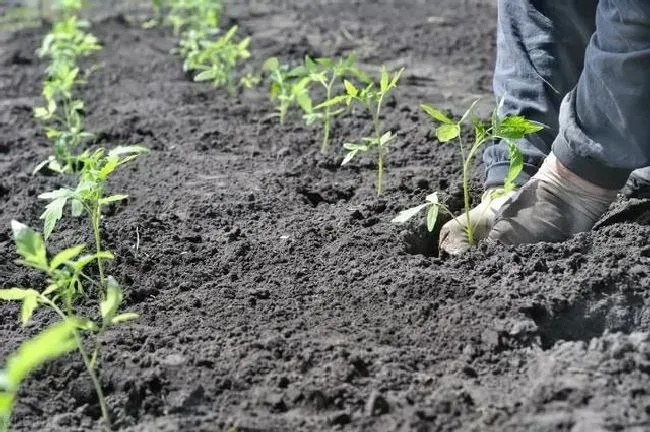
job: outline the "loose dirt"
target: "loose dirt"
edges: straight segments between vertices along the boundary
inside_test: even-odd
[[[176,40],[167,30],[144,30],[119,15],[92,24],[105,49],[95,58],[101,67],[79,93],[87,103],[87,126],[104,146],[139,142],[153,150],[117,176],[110,190],[131,195],[127,203],[110,208],[101,225],[107,246],[118,257],[108,270],[126,286],[125,307],[143,315],[133,326],[107,334],[101,362],[104,385],[117,430],[126,431],[254,431],[362,430],[367,431],[551,431],[650,430],[650,299],[646,289],[650,279],[649,207],[646,201],[620,202],[614,215],[594,230],[561,244],[543,244],[510,248],[481,246],[461,258],[437,257],[434,240],[417,224],[400,228],[389,223],[399,210],[415,204],[434,189],[444,191],[454,209],[460,209],[459,162],[454,146],[436,143],[419,102],[439,104],[458,114],[477,96],[489,95],[495,40],[495,8],[492,1],[260,0],[229,5],[228,20],[252,35],[256,65],[272,54],[296,62],[304,55],[340,55],[354,49],[368,68],[407,66],[405,81],[386,111],[385,126],[399,134],[389,156],[386,194],[379,199],[373,194],[374,162],[370,157],[341,169],[341,144],[369,131],[368,119],[353,115],[336,123],[332,155],[319,154],[319,134],[294,115],[283,128],[267,116],[274,110],[262,90],[232,97],[207,85],[193,83],[182,73],[180,60],[169,53]],[[37,194],[68,184],[71,179],[29,173],[51,151],[30,111],[38,102],[44,64],[33,55],[44,30],[26,30],[0,39],[0,285],[42,287],[42,278],[17,266],[8,224],[14,218],[38,228],[43,205]],[[14,417],[15,431],[98,431],[99,408],[79,358],[72,355],[39,369],[22,388]],[[27,329],[20,328],[16,305],[0,304],[0,359],[52,318],[43,311]],[[92,239],[85,223],[67,218],[53,238],[51,250]]]

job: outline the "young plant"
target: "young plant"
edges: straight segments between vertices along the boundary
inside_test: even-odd
[[[218,29],[220,19],[224,10],[223,0],[171,0],[169,3],[170,9],[167,20],[172,26],[175,35],[180,35],[185,31],[189,29],[195,30],[205,36],[212,34]],[[155,9],[160,2],[155,0],[153,2]]]
[[[470,218],[470,173],[474,158],[480,148],[489,141],[500,140],[508,145],[510,160],[509,170],[505,179],[503,188],[496,193],[501,194],[510,192],[516,188],[515,180],[523,169],[523,158],[515,143],[527,135],[535,133],[543,129],[542,125],[529,120],[522,116],[511,115],[500,118],[498,112],[503,100],[493,112],[490,125],[486,125],[481,121],[473,117],[471,119],[474,135],[474,141],[469,147],[463,138],[463,129],[471,115],[478,101],[475,101],[463,115],[459,121],[454,121],[440,110],[424,103],[421,107],[433,120],[443,123],[435,129],[436,136],[439,142],[444,143],[457,139],[459,145],[459,149],[462,160],[462,179],[464,200],[465,224],[458,221],[448,207],[439,201],[437,193],[432,193],[426,197],[426,202],[418,206],[403,211],[391,222],[398,223],[404,223],[424,209],[428,209],[427,216],[427,229],[433,232],[440,209],[447,213],[463,227],[471,245],[476,244],[475,227]]]
[[[83,113],[84,105],[83,101],[73,98],[72,91],[74,84],[78,82],[77,76],[79,72],[78,68],[70,69],[66,66],[58,69],[56,76],[50,78],[45,84],[43,91],[43,95],[47,103],[45,107],[35,107],[33,116],[44,123],[46,131],[46,136],[54,141],[55,154],[39,164],[34,170],[34,174],[46,166],[51,170],[60,173],[74,171],[77,166],[77,155],[82,145],[95,137],[90,133],[83,130]]]
[[[233,41],[239,26],[233,26],[227,33],[213,42],[200,38],[200,34],[195,32],[188,32],[191,34],[187,40],[181,42],[181,52],[185,54],[184,70],[199,72],[193,79],[198,82],[209,81],[215,87],[226,86],[230,94],[234,94],[236,90],[235,77],[239,61],[251,57],[248,47],[251,40],[249,36],[238,42]]]
[[[83,20],[79,20],[77,16],[72,16],[62,21],[55,23],[50,33],[45,36],[40,47],[37,51],[37,55],[42,58],[46,57],[50,59],[50,64],[46,71],[49,77],[57,75],[58,68],[65,67],[71,69],[75,68],[78,58],[87,56],[101,49],[97,38],[83,29],[89,28],[89,23]]]
[[[364,88],[359,89],[348,80],[344,81],[346,94],[335,97],[319,105],[316,110],[330,106],[336,106],[344,102],[348,105],[355,101],[364,106],[372,118],[373,126],[373,136],[362,138],[360,143],[345,143],[344,148],[348,151],[341,165],[346,165],[360,152],[366,152],[374,150],[377,152],[377,181],[376,188],[378,196],[383,193],[383,180],[385,160],[389,143],[396,138],[391,131],[383,132],[381,126],[381,113],[385,99],[390,92],[397,87],[404,68],[395,73],[391,77],[386,68],[382,68],[379,84],[371,82]]]
[[[270,96],[272,100],[277,101],[277,112],[275,115],[280,118],[280,123],[284,124],[288,111],[293,105],[298,104],[305,112],[312,111],[312,103],[309,94],[309,85],[311,81],[308,77],[302,76],[299,68],[290,70],[289,66],[280,64],[279,60],[275,57],[271,57],[264,62],[263,71],[267,72],[270,85]]]
[[[138,318],[137,314],[131,313],[117,314],[122,298],[122,292],[116,281],[110,275],[105,289],[84,272],[87,266],[96,260],[113,258],[111,253],[104,251],[88,255],[82,255],[85,245],[77,245],[59,252],[52,259],[48,259],[44,240],[41,234],[16,221],[12,221],[12,229],[17,251],[21,258],[17,263],[44,273],[47,278],[47,287],[41,291],[29,288],[18,288],[0,289],[0,300],[21,302],[21,321],[23,325],[28,324],[39,305],[51,309],[60,318],[60,322],[53,324],[35,337],[23,343],[17,351],[11,355],[4,370],[0,374],[0,432],[3,427],[7,428],[19,385],[31,371],[46,361],[60,356],[74,349],[78,350],[85,365],[98,399],[105,425],[110,428],[111,421],[102,388],[94,366],[95,353],[92,358],[85,349],[82,333],[86,333],[95,339],[96,352],[99,346],[98,340],[107,328]],[[75,299],[86,292],[85,285],[99,287],[99,299],[98,316],[93,319],[81,317],[75,310],[74,303]]]
[[[55,154],[37,166],[34,173],[46,166],[51,170],[58,172],[74,171],[76,163],[76,156],[81,145],[93,138],[93,135],[83,130],[83,101],[74,98],[73,93],[74,86],[85,82],[80,76],[80,70],[77,64],[77,59],[101,49],[96,38],[82,29],[87,27],[88,23],[80,20],[73,14],[64,20],[55,24],[52,30],[45,38],[37,53],[41,57],[48,57],[50,61],[42,92],[46,105],[34,108],[34,116],[45,124],[47,137],[55,142]],[[60,5],[68,10],[76,10],[82,6],[76,1],[65,2]]]
[[[338,59],[324,58],[318,58],[314,60],[307,56],[305,60],[304,66],[298,68],[291,72],[291,75],[297,77],[307,77],[311,82],[319,84],[323,87],[326,93],[325,101],[332,101],[336,97],[335,93],[337,84],[344,78],[353,76],[360,79],[362,82],[369,83],[369,78],[356,65],[356,57],[353,53],[346,57]],[[346,111],[346,108],[336,108],[332,103],[326,103],[318,105],[317,109],[304,109],[311,107],[311,103],[302,108],[306,111],[305,117],[307,124],[311,124],[315,122],[322,122],[323,126],[323,136],[321,148],[322,152],[327,152],[329,149],[332,119]]]
[[[110,175],[119,167],[133,160],[143,153],[149,151],[143,146],[122,146],[117,147],[105,154],[104,150],[100,149],[93,152],[86,151],[77,158],[82,167],[77,187],[73,189],[64,188],[39,195],[39,198],[49,200],[45,210],[41,216],[44,221],[44,234],[46,241],[53,231],[57,223],[62,217],[65,206],[69,203],[72,215],[76,217],[86,214],[90,220],[97,254],[102,253],[100,225],[102,210],[105,205],[128,198],[128,195],[120,194],[106,196],[105,191],[106,183]],[[101,286],[105,288],[107,281],[104,274],[102,258],[98,256],[97,261]]]

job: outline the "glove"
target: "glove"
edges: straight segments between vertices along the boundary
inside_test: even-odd
[[[470,220],[474,228],[474,240],[478,241],[483,239],[487,236],[494,224],[496,215],[501,207],[515,192],[510,192],[491,199],[496,189],[489,189],[483,195],[480,204],[469,211]],[[448,222],[441,228],[439,244],[439,249],[450,255],[458,255],[468,250],[471,246],[466,232],[467,222],[467,216],[464,214],[455,218]]]
[[[650,167],[646,167],[633,171],[621,192],[626,198],[633,198],[646,199],[650,198]]]
[[[558,242],[563,241],[577,233],[590,230],[598,219],[606,212],[612,202],[616,199],[617,191],[602,188],[575,175],[560,163],[552,152],[546,159],[536,175],[505,204],[497,216],[497,220],[488,236],[488,240],[508,244],[514,244],[543,242]]]

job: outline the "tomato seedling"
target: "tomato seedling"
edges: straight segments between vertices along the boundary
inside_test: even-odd
[[[78,68],[70,69],[66,66],[58,69],[56,76],[46,82],[43,91],[43,95],[47,102],[46,106],[34,108],[34,117],[44,123],[47,137],[54,141],[55,154],[37,165],[33,172],[36,173],[46,166],[51,170],[60,173],[74,171],[77,165],[77,155],[81,145],[94,138],[94,135],[83,130],[83,116],[84,102],[73,98],[72,91],[73,85],[77,82]]]
[[[50,326],[33,338],[23,343],[16,352],[9,357],[6,368],[0,372],[0,428],[7,427],[19,386],[31,371],[46,361],[63,355],[74,349],[79,351],[96,393],[105,424],[109,429],[111,421],[102,388],[94,366],[96,354],[91,357],[84,346],[82,332],[87,333],[95,338],[96,353],[99,346],[98,339],[107,328],[135,319],[139,316],[133,313],[118,314],[118,310],[123,297],[121,289],[113,277],[109,277],[105,287],[84,273],[85,268],[96,260],[113,258],[112,253],[104,251],[88,255],[83,254],[84,245],[77,245],[59,252],[52,259],[48,259],[43,235],[16,221],[12,221],[12,230],[17,252],[20,257],[19,264],[35,269],[45,274],[47,281],[45,289],[41,291],[30,288],[16,288],[0,289],[0,300],[21,302],[20,318],[23,325],[28,324],[39,305],[54,311],[61,321]],[[98,316],[94,319],[83,318],[75,311],[74,300],[86,291],[84,286],[88,284],[99,287],[99,299]]]
[[[391,76],[385,67],[381,71],[379,83],[370,82],[366,87],[359,89],[351,82],[345,79],[344,83],[346,94],[333,97],[315,108],[320,109],[330,106],[336,106],[344,103],[349,106],[353,102],[359,102],[368,112],[372,118],[374,132],[372,136],[362,138],[360,143],[345,143],[344,148],[348,151],[341,165],[347,165],[359,152],[368,152],[373,150],[377,151],[377,181],[376,188],[378,196],[383,193],[383,183],[384,169],[388,146],[396,137],[391,131],[382,132],[381,123],[381,113],[386,96],[397,86],[403,72],[404,67]]]
[[[78,158],[81,168],[79,182],[75,189],[64,188],[42,194],[38,197],[50,201],[41,216],[44,221],[44,234],[46,241],[53,231],[57,223],[62,217],[64,208],[69,202],[72,216],[77,217],[85,213],[89,218],[94,236],[97,254],[102,252],[101,243],[100,224],[103,207],[108,204],[126,199],[129,195],[119,194],[105,196],[106,183],[110,175],[119,167],[133,160],[143,153],[149,151],[143,146],[121,146],[113,149],[106,154],[102,148],[93,152],[85,151]],[[106,284],[101,256],[97,258],[101,285]]]
[[[37,51],[37,55],[42,58],[46,57],[50,59],[50,64],[46,71],[49,77],[57,74],[58,68],[63,67],[74,68],[78,58],[87,56],[101,49],[101,46],[95,36],[83,30],[89,27],[88,21],[81,20],[76,16],[72,16],[62,21],[55,23],[50,33],[45,36],[40,47]]]
[[[239,61],[250,58],[251,54],[248,48],[250,44],[251,38],[247,37],[238,42],[233,41],[239,26],[233,26],[227,33],[213,42],[205,40],[200,40],[197,45],[199,49],[190,51],[187,56],[184,65],[185,71],[196,71],[200,72],[194,78],[194,82],[209,81],[215,87],[225,86],[231,95],[236,92],[235,77]]]
[[[168,5],[170,9],[166,20],[171,24],[175,35],[180,35],[188,29],[192,29],[201,33],[204,37],[215,32],[218,28],[220,20],[224,10],[224,5],[222,0],[171,0]],[[153,1],[154,10],[160,11],[163,5],[163,1]]]
[[[284,124],[288,111],[293,105],[298,104],[305,111],[311,110],[311,99],[309,95],[309,89],[310,79],[307,77],[299,77],[299,69],[290,69],[288,65],[282,65],[276,57],[271,57],[264,62],[263,71],[267,73],[270,86],[270,99],[277,102],[277,112],[275,115],[280,118],[280,123]]]
[[[510,161],[509,170],[505,179],[503,188],[497,190],[497,194],[508,193],[516,188],[515,180],[523,169],[523,156],[516,146],[515,142],[530,134],[543,130],[543,126],[522,116],[510,115],[500,118],[498,112],[503,100],[493,112],[490,126],[472,116],[473,111],[478,101],[475,101],[463,115],[459,121],[454,121],[440,110],[430,105],[422,104],[421,108],[434,120],[441,123],[435,130],[436,137],[441,144],[457,139],[462,160],[462,180],[464,201],[465,223],[461,223],[453,214],[447,206],[440,202],[437,193],[428,195],[424,204],[402,211],[392,222],[397,223],[404,223],[423,210],[427,208],[427,229],[433,232],[440,209],[447,213],[463,227],[471,245],[476,244],[475,229],[470,216],[470,173],[474,158],[480,148],[489,141],[500,140],[508,145]],[[463,137],[463,129],[470,117],[474,135],[474,141],[469,148]]]
[[[368,84],[369,79],[362,70],[356,66],[356,57],[353,53],[346,57],[338,59],[326,58],[318,58],[314,60],[307,55],[305,59],[304,65],[291,71],[290,75],[297,78],[307,77],[311,82],[318,84],[323,87],[326,93],[325,101],[332,101],[336,96],[336,85],[343,79],[353,76]],[[311,108],[311,102],[301,104],[305,113],[305,119],[309,125],[315,122],[322,122],[323,126],[323,137],[321,147],[321,151],[325,153],[329,150],[332,119],[346,111],[345,107],[334,109],[336,104],[330,103],[319,104],[315,109]]]

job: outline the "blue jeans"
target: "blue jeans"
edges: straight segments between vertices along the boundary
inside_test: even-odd
[[[551,150],[565,166],[582,178],[609,189],[618,189],[624,185],[631,172],[637,168],[650,166],[650,0],[498,0],[497,58],[494,79],[494,91],[497,99],[505,98],[500,115],[517,114],[544,124],[545,130],[517,143],[524,156],[524,170],[516,182],[523,184],[535,173],[545,157]],[[486,187],[501,185],[509,167],[508,152],[505,143],[496,143],[485,149],[483,157],[486,167]]]

